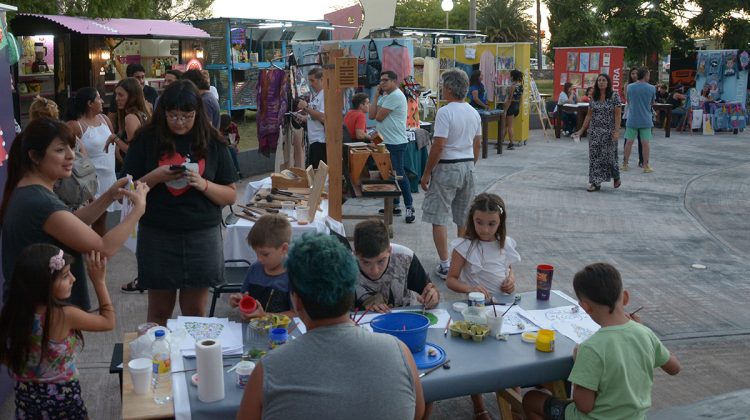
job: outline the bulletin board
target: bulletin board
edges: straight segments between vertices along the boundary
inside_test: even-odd
[[[553,98],[557,100],[565,83],[571,81],[577,90],[578,97],[582,97],[587,87],[595,85],[598,74],[607,74],[612,80],[613,90],[623,97],[624,75],[623,71],[625,47],[613,46],[599,46],[595,47],[567,47],[555,48],[554,89]]]
[[[511,84],[510,77],[510,71],[515,69],[520,71],[524,74],[523,91],[519,116],[515,118],[513,123],[514,141],[528,141],[529,133],[530,105],[529,100],[531,90],[530,85],[530,43],[485,43],[481,44],[451,44],[438,46],[439,73],[454,67],[464,70],[469,77],[475,69],[482,71],[483,78],[488,101],[493,109],[504,102],[508,88]],[[491,122],[489,126],[489,138],[494,140],[497,132],[496,122]],[[439,95],[438,106],[446,105],[444,99]]]

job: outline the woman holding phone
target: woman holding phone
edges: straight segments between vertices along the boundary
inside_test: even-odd
[[[236,194],[234,183],[238,179],[226,142],[207,118],[198,89],[191,81],[181,80],[169,85],[160,98],[152,120],[140,130],[131,143],[124,165],[125,171],[151,187],[149,206],[139,224],[137,251],[139,287],[149,290],[147,320],[162,325],[171,317],[178,295],[182,316],[204,316],[209,287],[219,284],[223,281],[223,255],[220,225],[222,207],[235,202]]]

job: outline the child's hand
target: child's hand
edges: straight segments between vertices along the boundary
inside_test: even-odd
[[[504,293],[508,294],[512,293],[515,289],[515,276],[513,272],[514,271],[509,271],[509,273],[505,280],[501,283],[500,290]]]
[[[640,316],[634,313],[627,313],[626,311],[626,317],[638,323],[642,323],[641,320]]]
[[[104,283],[106,276],[107,258],[102,256],[98,251],[92,251],[85,255],[85,259],[88,273],[89,277],[94,284],[99,283]]]
[[[481,286],[475,286],[469,291],[472,292],[479,292],[484,294],[486,299],[488,299],[492,297],[491,293],[485,288]]]
[[[428,309],[433,308],[438,305],[440,298],[439,292],[433,283],[428,283],[423,290],[422,294],[416,298],[421,303]]]
[[[240,316],[241,320],[246,321],[250,320],[251,319],[258,318],[262,317],[266,315],[266,313],[260,302],[256,299],[256,310],[251,313],[248,314],[240,311]]]
[[[243,297],[248,295],[247,291],[246,293],[245,291],[244,295],[240,293],[234,293],[229,296],[229,305],[233,308],[238,307],[240,302]]]
[[[366,308],[368,312],[387,313],[391,312],[391,311],[390,307],[386,304],[382,303],[377,303]]]

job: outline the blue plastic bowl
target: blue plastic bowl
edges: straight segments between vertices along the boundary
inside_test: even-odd
[[[412,353],[416,353],[421,352],[424,348],[427,336],[427,333],[430,322],[428,318],[420,314],[412,313],[387,313],[379,316],[373,319],[370,324],[374,332],[388,334],[396,337],[406,344],[409,349]]]

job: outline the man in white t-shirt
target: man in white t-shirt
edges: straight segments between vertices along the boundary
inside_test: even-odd
[[[421,179],[421,186],[426,192],[423,203],[423,221],[433,224],[433,239],[441,262],[435,272],[445,280],[449,267],[449,258],[447,232],[451,221],[457,225],[457,236],[463,236],[468,216],[469,207],[474,195],[474,166],[479,157],[481,138],[481,120],[478,112],[465,101],[469,85],[469,79],[465,72],[459,69],[452,69],[442,73],[442,95],[449,103],[439,109],[435,119],[433,139],[428,161]]]
[[[307,127],[308,131],[309,150],[308,163],[316,169],[320,161],[326,162],[326,143],[324,121],[325,121],[324,106],[323,77],[323,70],[320,68],[314,68],[308,72],[308,79],[309,85],[312,91],[312,96],[309,104],[302,100],[299,101],[298,110],[304,112],[308,115]]]

